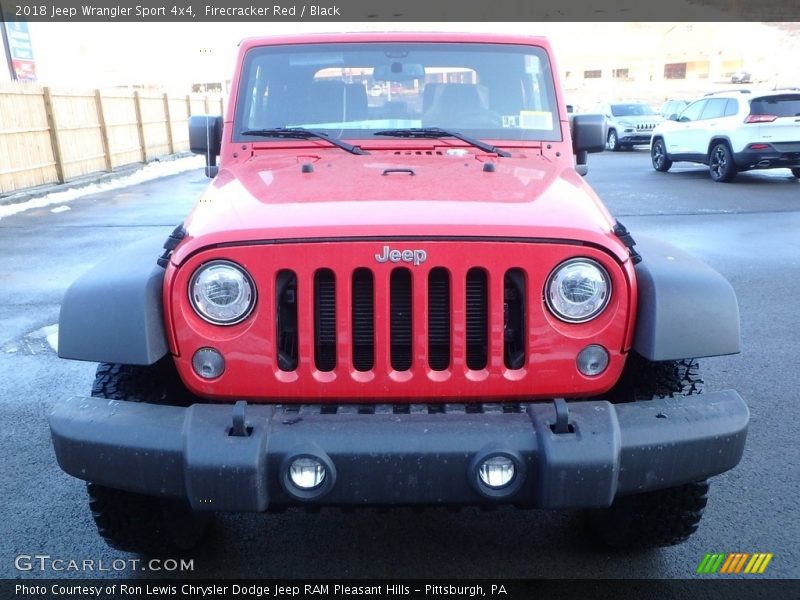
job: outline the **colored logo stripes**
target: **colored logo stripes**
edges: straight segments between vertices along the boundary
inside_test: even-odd
[[[741,573],[750,574],[760,574],[764,572],[767,566],[773,557],[773,553],[730,553],[726,554],[722,553],[710,553],[705,555],[698,567],[695,573],[702,574],[737,574]]]

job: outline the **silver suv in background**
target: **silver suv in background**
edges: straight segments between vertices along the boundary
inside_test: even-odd
[[[673,120],[665,121],[654,130],[651,145],[652,166],[658,171],[668,171],[675,161],[690,161],[708,165],[711,178],[719,182],[731,182],[738,172],[756,169],[790,168],[793,177],[800,178],[800,87],[791,89],[756,92],[746,90],[713,93],[692,102]]]
[[[637,144],[649,144],[654,127],[664,119],[650,106],[643,102],[629,101],[627,102],[617,102],[603,105],[602,111],[606,118],[607,126],[607,149],[614,151],[631,148]]]

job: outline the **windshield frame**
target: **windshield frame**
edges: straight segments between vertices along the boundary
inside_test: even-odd
[[[336,127],[326,127],[316,123],[269,123],[263,128],[253,123],[250,115],[254,114],[254,105],[265,89],[257,87],[256,69],[265,56],[294,56],[345,53],[349,51],[384,52],[402,52],[410,46],[410,51],[434,53],[465,52],[465,56],[484,61],[480,68],[488,69],[492,57],[484,58],[488,54],[501,54],[509,60],[514,60],[511,54],[530,55],[538,59],[539,70],[535,73],[520,70],[520,76],[529,75],[540,91],[529,90],[542,110],[529,111],[524,106],[520,113],[530,112],[543,117],[542,122],[545,126],[537,129],[515,126],[513,120],[507,127],[505,119],[500,127],[446,127],[474,138],[497,140],[501,143],[561,142],[563,138],[560,109],[556,83],[553,78],[553,68],[546,48],[537,45],[499,42],[421,41],[374,41],[317,42],[311,43],[264,45],[252,47],[244,54],[233,113],[232,141],[246,143],[287,142],[266,136],[262,138],[242,135],[242,130],[300,126],[322,131],[339,138],[355,140],[362,144],[368,140],[386,142],[387,137],[379,138],[372,133],[388,128],[421,127],[422,123],[413,119],[404,120],[399,126],[389,126],[377,120],[369,127],[341,127],[348,122],[338,122]],[[365,119],[353,122],[365,124],[373,119]],[[424,84],[420,82],[420,97]],[[425,126],[438,126],[432,122]],[[342,68],[349,68],[345,63]]]

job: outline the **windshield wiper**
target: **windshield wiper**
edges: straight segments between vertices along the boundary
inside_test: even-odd
[[[298,127],[283,127],[281,128],[244,130],[240,135],[272,137],[292,139],[301,139],[318,138],[326,141],[337,147],[351,153],[361,155],[369,153],[359,147],[343,141],[336,137],[324,132]]]
[[[452,137],[485,151],[497,154],[502,157],[511,157],[510,153],[488,143],[465,135],[458,132],[437,127],[392,129],[373,132],[374,135],[397,137],[437,138],[446,137]]]

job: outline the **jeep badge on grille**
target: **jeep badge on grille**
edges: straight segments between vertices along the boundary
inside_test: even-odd
[[[403,262],[411,263],[416,266],[420,265],[427,260],[427,254],[425,250],[421,249],[412,249],[400,250],[392,249],[386,244],[382,250],[382,254],[375,254],[376,262],[383,263],[390,261],[394,263]]]

